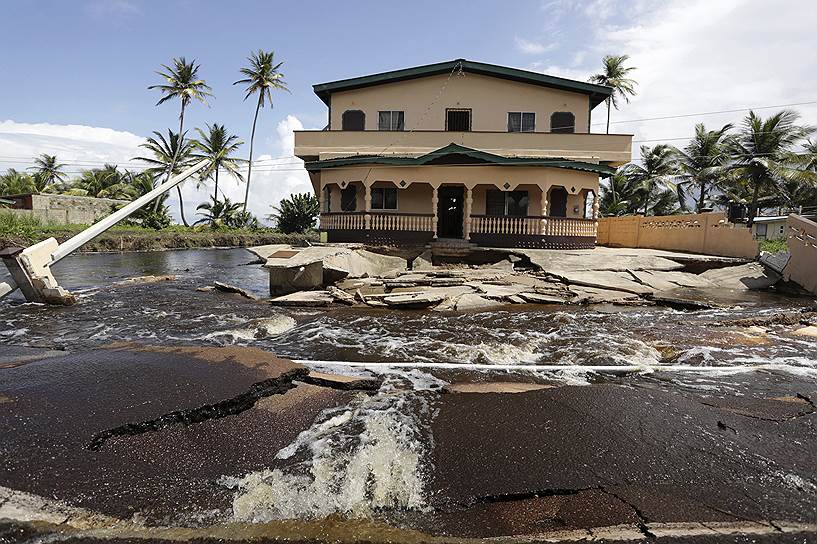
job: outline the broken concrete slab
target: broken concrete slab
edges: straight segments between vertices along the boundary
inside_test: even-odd
[[[343,303],[349,305],[354,305],[356,301],[355,296],[334,286],[328,286],[326,290],[328,294],[338,302]]]
[[[438,294],[434,294],[430,292],[425,293],[405,294],[389,295],[382,298],[383,302],[390,307],[411,308],[423,308],[438,304],[444,300],[445,296]]]
[[[808,326],[800,328],[794,331],[793,334],[799,336],[805,336],[817,338],[817,326],[811,325],[813,326]]]
[[[643,284],[636,282],[630,274],[626,272],[602,271],[577,271],[564,274],[553,274],[569,284],[609,290],[620,291],[641,295],[648,295],[653,293],[655,289]]]
[[[600,288],[576,285],[572,285],[568,288],[577,297],[570,301],[575,304],[588,304],[621,303],[635,301],[641,297],[637,294],[626,292]]]
[[[238,294],[243,297],[252,300],[257,300],[257,297],[248,291],[242,288],[232,285],[220,282],[215,280],[214,284],[214,288],[219,291],[223,292],[228,293]]]
[[[468,383],[454,383],[444,387],[443,391],[449,393],[503,393],[507,394],[522,393],[538,390],[552,388],[552,385],[531,383],[527,382],[480,382],[476,383],[470,382]]]
[[[517,295],[526,302],[534,304],[564,304],[567,302],[567,298],[551,295],[532,292],[521,292]]]
[[[128,286],[140,284],[149,284],[167,281],[175,281],[178,277],[175,275],[148,275],[146,276],[140,276],[131,278],[113,283],[112,286],[117,287]]]
[[[301,292],[292,293],[274,298],[269,301],[272,305],[285,306],[321,307],[329,306],[335,299],[326,291],[299,291]]]
[[[702,273],[700,276],[709,281],[717,287],[726,289],[745,290],[750,290],[765,289],[771,287],[781,279],[780,275],[756,262],[743,265],[709,270]]]
[[[352,376],[337,374],[332,374],[315,371],[311,371],[305,376],[298,380],[308,384],[335,389],[348,390],[364,390],[371,391],[376,390],[380,387],[382,380],[370,377]]]
[[[501,305],[501,303],[494,299],[490,299],[474,293],[467,293],[457,297],[453,308],[457,311],[461,311],[480,310]]]
[[[412,261],[411,270],[418,271],[433,270],[434,266],[432,262],[432,254],[431,250],[426,250],[418,256]]]

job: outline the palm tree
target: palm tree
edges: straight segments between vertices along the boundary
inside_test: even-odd
[[[728,163],[729,159],[725,143],[728,131],[732,128],[732,124],[725,125],[719,130],[708,130],[700,123],[695,125],[695,136],[678,155],[678,163],[681,173],[678,178],[679,198],[679,203],[682,209],[685,209],[685,201],[684,188],[688,185],[695,185],[699,191],[696,210],[699,214],[704,207],[708,189],[718,184],[723,167]]]
[[[633,163],[629,164],[625,170],[627,176],[632,178],[632,181],[638,185],[638,190],[643,199],[642,203],[644,216],[648,215],[652,196],[661,197],[662,204],[667,199],[662,193],[668,188],[674,191],[677,187],[671,180],[677,173],[677,163],[678,151],[675,147],[668,144],[659,144],[652,148],[644,145],[640,146],[641,156],[641,164]]]
[[[180,172],[192,165],[193,142],[184,139],[184,135],[180,135],[169,129],[167,139],[158,131],[153,131],[154,137],[148,137],[145,143],[140,145],[152,153],[153,157],[136,157],[133,159],[143,161],[152,166],[145,171],[155,174],[166,174],[167,179]],[[180,213],[183,224],[189,226],[185,218],[182,194],[177,184],[180,207]],[[153,210],[157,212],[160,202],[158,198]]]
[[[158,89],[164,96],[157,102],[157,106],[169,100],[178,98],[180,102],[179,129],[178,134],[184,136],[184,116],[186,107],[195,99],[206,104],[206,97],[212,96],[211,89],[203,79],[199,79],[198,72],[200,67],[194,60],[188,63],[184,57],[173,58],[172,66],[162,65],[163,70],[155,72],[165,79],[167,83],[149,86],[148,89]],[[180,185],[176,186],[179,198],[181,218],[185,226],[189,226],[184,215],[184,205]],[[175,172],[175,164],[177,157],[174,156],[167,171],[169,180],[171,172]]]
[[[603,69],[601,73],[595,74],[590,77],[589,82],[612,87],[612,94],[605,100],[607,108],[607,128],[606,132],[609,133],[611,106],[618,110],[618,98],[624,99],[629,104],[629,96],[634,96],[636,81],[627,77],[630,72],[636,68],[632,67],[625,67],[624,65],[629,59],[629,55],[607,55],[603,57]]]
[[[195,150],[191,157],[198,159],[208,159],[209,165],[200,174],[200,178],[213,177],[215,185],[213,197],[218,199],[219,170],[223,168],[239,181],[243,181],[243,177],[240,172],[239,163],[247,161],[231,156],[244,143],[235,135],[229,134],[223,124],[219,125],[214,123],[213,125],[207,125],[207,133],[197,128],[200,138],[192,141]]]
[[[26,194],[34,192],[34,179],[28,174],[20,172],[13,168],[9,168],[6,173],[0,176],[0,195],[5,195]]]
[[[258,97],[252,127],[249,151],[248,172],[243,205],[243,211],[246,211],[251,177],[254,139],[259,111],[268,102],[272,108],[272,90],[282,90],[289,91],[283,79],[284,75],[278,71],[284,62],[274,64],[274,52],[260,50],[251,54],[247,59],[251,65],[246,68],[241,68],[240,72],[246,77],[233,83],[234,85],[241,84],[246,85],[244,100],[257,93]]]
[[[728,149],[733,162],[727,168],[747,182],[751,191],[751,196],[747,226],[752,228],[760,199],[765,193],[784,192],[784,184],[793,182],[813,184],[817,182],[817,173],[810,169],[814,154],[806,152],[800,153],[793,151],[794,147],[815,131],[814,127],[797,125],[799,114],[790,110],[783,110],[764,120],[751,111],[745,118],[737,135],[729,140]]]
[[[56,155],[49,155],[44,153],[34,159],[34,166],[29,168],[29,170],[34,170],[38,192],[43,192],[59,184],[63,184],[66,180],[66,176],[62,169],[65,165],[58,162]]]
[[[194,224],[208,223],[213,229],[224,226],[233,226],[235,221],[235,216],[240,213],[241,204],[231,202],[226,196],[223,201],[219,200],[215,197],[210,197],[211,202],[202,203],[196,209],[202,212],[198,214],[204,216]]]
[[[71,195],[114,198],[128,198],[127,189],[127,178],[126,174],[120,171],[116,165],[110,164],[106,164],[101,168],[95,168],[83,171],[79,177],[73,181],[72,188],[66,193]]]
[[[638,185],[634,182],[634,178],[626,174],[626,167],[621,167],[600,186],[600,192],[599,211],[602,216],[620,216],[633,214],[637,212],[641,200],[641,196]]]

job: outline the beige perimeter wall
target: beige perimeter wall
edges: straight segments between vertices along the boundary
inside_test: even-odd
[[[796,215],[790,215],[788,219],[789,232],[788,243],[790,254],[790,258],[784,270],[784,276],[786,280],[794,281],[808,291],[817,294],[817,223]]]
[[[758,243],[754,240],[750,229],[727,222],[724,212],[653,217],[632,216],[600,218],[598,226],[597,244],[615,247],[647,248],[753,259],[758,255]]]
[[[45,195],[31,195],[31,209],[12,209],[0,208],[0,213],[10,213],[17,216],[35,217],[45,224],[91,224],[110,214],[115,206],[129,203],[129,201],[103,198],[97,198],[63,195]]]

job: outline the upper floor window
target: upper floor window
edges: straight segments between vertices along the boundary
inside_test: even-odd
[[[511,191],[489,190],[486,193],[486,214],[492,216],[527,216],[528,210],[529,198],[528,191]]]
[[[397,188],[393,187],[380,187],[371,189],[371,210],[397,210]]]
[[[400,131],[404,130],[404,111],[379,111],[378,118],[378,130],[383,131]]]
[[[551,117],[551,133],[575,133],[575,115],[571,112],[554,112]]]
[[[342,116],[342,130],[347,131],[361,131],[365,130],[365,115],[363,111],[359,110],[346,110]]]
[[[446,131],[471,131],[471,109],[446,109]]]
[[[508,132],[535,132],[535,113],[529,112],[508,112]]]

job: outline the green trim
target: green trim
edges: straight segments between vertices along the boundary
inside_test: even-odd
[[[357,155],[346,157],[306,162],[304,167],[309,171],[318,171],[324,169],[370,164],[377,165],[406,166],[419,166],[432,164],[436,159],[458,155],[467,157],[473,161],[459,163],[467,165],[480,164],[515,166],[529,166],[557,168],[591,172],[604,176],[609,176],[615,173],[616,169],[609,166],[561,158],[529,157],[505,157],[451,143],[445,147],[418,157],[367,155]],[[446,165],[454,165],[459,164],[454,162]]]
[[[525,83],[585,94],[589,96],[591,109],[605,100],[613,92],[611,87],[557,77],[530,71],[461,59],[414,67],[313,85],[314,92],[325,104],[329,105],[331,93],[402,81],[435,75],[448,74],[459,68],[464,72],[490,76]]]

